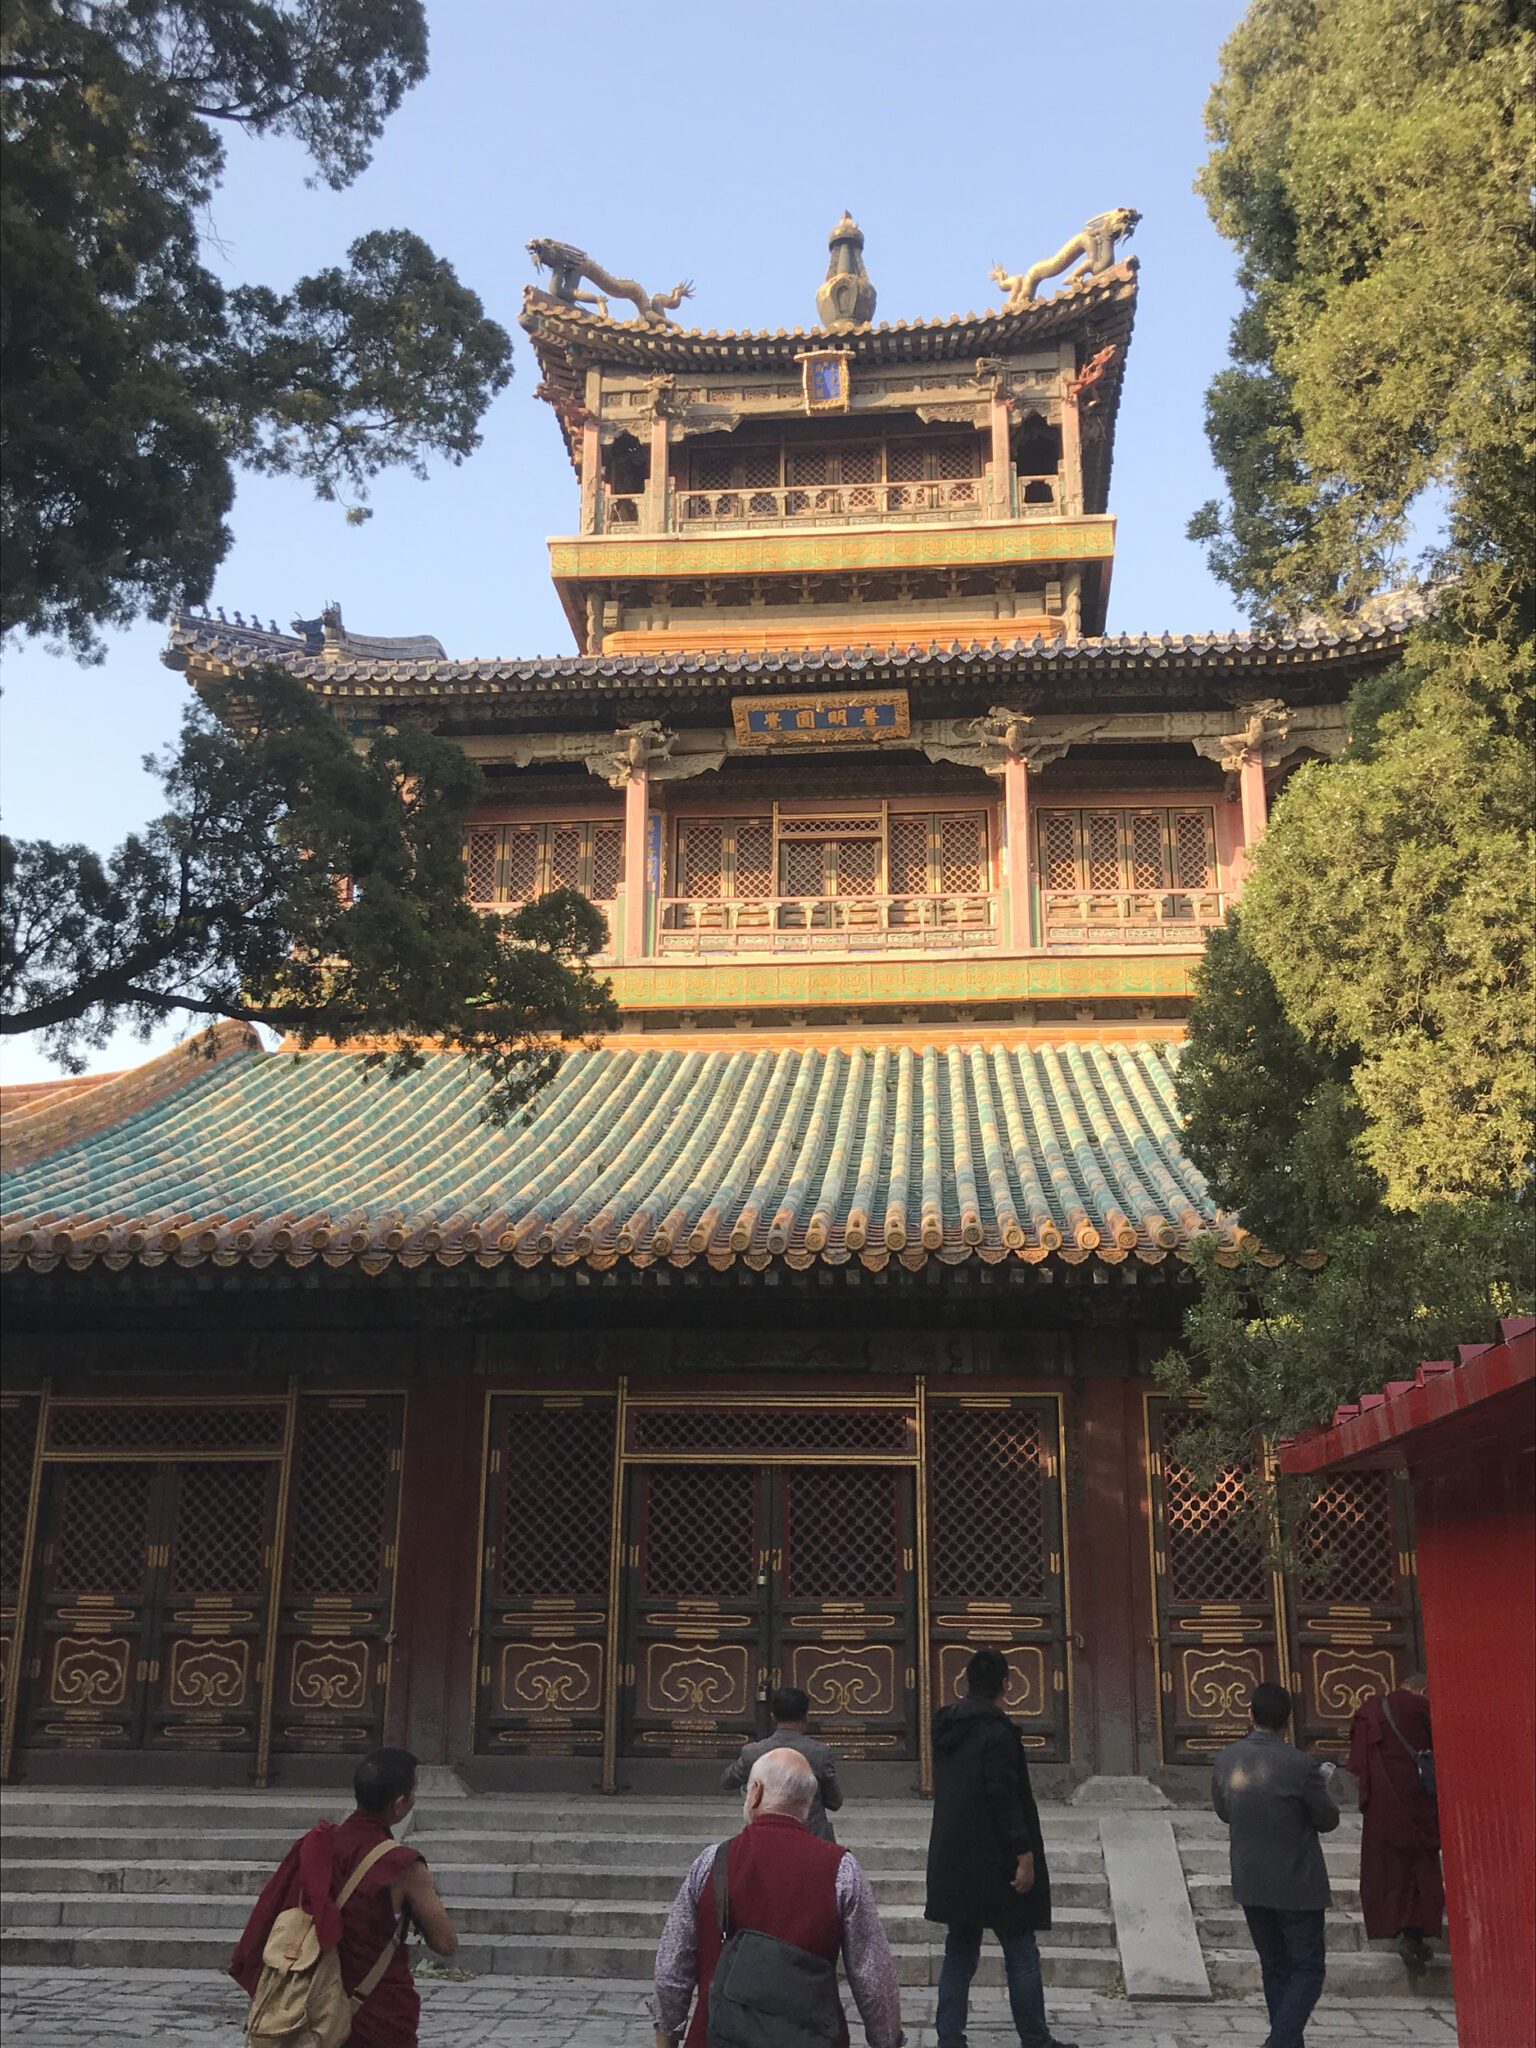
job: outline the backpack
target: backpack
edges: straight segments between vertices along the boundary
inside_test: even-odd
[[[301,1904],[278,1913],[263,1949],[261,1975],[247,2015],[245,2033],[252,2048],[343,2048],[350,2035],[355,2014],[380,1982],[400,1940],[398,1929],[354,1993],[348,1994],[343,1986],[337,1949],[320,1947],[313,1919]],[[339,1912],[374,1863],[399,1845],[387,1839],[369,1851],[352,1871],[335,1901]]]
[[[842,2016],[835,1963],[756,1929],[729,1930],[729,1841],[718,1849],[713,1867],[718,1924],[723,1945],[710,1986],[707,2033],[708,2048],[821,2048],[840,2040]]]

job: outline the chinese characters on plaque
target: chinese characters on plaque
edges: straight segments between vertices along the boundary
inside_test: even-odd
[[[802,365],[804,404],[807,413],[847,412],[850,404],[850,356],[846,351],[819,350],[802,353],[797,359]]]
[[[903,690],[870,693],[733,699],[734,734],[741,745],[797,744],[908,737],[910,732],[908,697]]]

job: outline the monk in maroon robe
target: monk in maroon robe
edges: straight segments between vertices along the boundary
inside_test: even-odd
[[[264,1947],[278,1914],[299,1903],[312,1916],[320,1946],[338,1948],[343,1985],[350,1992],[369,1974],[388,1945],[401,1936],[383,1976],[358,2010],[348,2048],[417,2048],[420,2004],[402,1942],[407,1921],[414,1922],[436,1954],[452,1956],[459,1940],[419,1852],[401,1843],[376,1861],[339,1912],[335,1897],[353,1870],[410,1810],[415,1798],[416,1757],[403,1750],[378,1750],[361,1761],[354,1779],[357,1810],[338,1826],[321,1823],[294,1845],[262,1892],[229,1965],[229,1974],[251,1995],[260,1979]]]
[[[1374,1939],[1394,1938],[1411,1975],[1418,1975],[1431,1959],[1426,1937],[1440,1935],[1444,1905],[1437,1806],[1421,1784],[1416,1753],[1432,1748],[1430,1713],[1423,1674],[1415,1674],[1389,1695],[1369,1698],[1354,1717],[1347,1767],[1358,1781],[1362,1826],[1360,1889],[1367,1937]]]

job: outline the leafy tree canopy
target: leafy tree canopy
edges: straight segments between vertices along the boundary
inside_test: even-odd
[[[236,465],[306,477],[323,498],[348,497],[358,518],[370,478],[390,465],[421,472],[432,455],[459,461],[477,445],[480,417],[509,376],[510,338],[424,242],[400,228],[363,235],[338,264],[281,291],[223,284],[201,260],[199,221],[224,171],[223,127],[297,139],[326,183],[340,188],[364,170],[385,119],[426,72],[426,27],[418,0],[0,0],[0,261],[0,362],[6,459],[0,495],[0,627],[60,636],[84,656],[99,652],[99,627],[205,600],[231,539],[227,524]]]
[[[1536,418],[1529,345],[1536,280],[1529,190],[1536,177],[1536,40],[1530,7],[1512,0],[1255,0],[1224,51],[1207,117],[1215,148],[1199,181],[1218,227],[1239,249],[1245,305],[1208,398],[1207,431],[1229,493],[1190,529],[1259,623],[1365,608],[1395,563],[1415,499],[1438,490],[1448,522],[1432,603],[1400,666],[1357,690],[1344,759],[1300,767],[1277,802],[1238,913],[1208,949],[1179,1086],[1191,1155],[1252,1232],[1291,1259],[1274,1268],[1250,1249],[1233,1271],[1213,1262],[1169,1384],[1200,1376],[1214,1424],[1230,1446],[1325,1415],[1335,1403],[1474,1336],[1532,1298],[1530,1180],[1536,1145],[1533,935],[1532,496],[1528,481]]]
[[[609,984],[595,979],[587,962],[607,936],[602,914],[572,890],[555,891],[506,918],[480,916],[465,899],[463,822],[484,791],[482,774],[457,745],[414,724],[382,729],[360,749],[305,687],[275,668],[242,676],[237,694],[213,692],[188,707],[179,745],[154,762],[168,796],[167,812],[104,860],[86,847],[2,840],[4,913],[0,923],[0,1032],[38,1031],[59,1061],[75,1072],[121,1023],[144,1031],[180,1013],[247,1020],[289,1033],[301,1044],[365,1037],[373,1058],[400,1072],[420,1063],[422,1040],[465,1051],[491,1076],[490,1115],[501,1122],[558,1069],[562,1043],[585,1040],[617,1023]]]

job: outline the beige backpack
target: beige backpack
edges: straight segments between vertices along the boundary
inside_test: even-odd
[[[340,2048],[348,2040],[356,2013],[381,1980],[400,1939],[398,1930],[352,1995],[343,1986],[337,1949],[320,1947],[312,1916],[300,1905],[282,1911],[275,1920],[263,1950],[263,1969],[246,2018],[246,2038],[256,2048]],[[398,1844],[388,1839],[374,1847],[353,1870],[336,1899],[338,1911],[344,1907],[369,1869]]]

